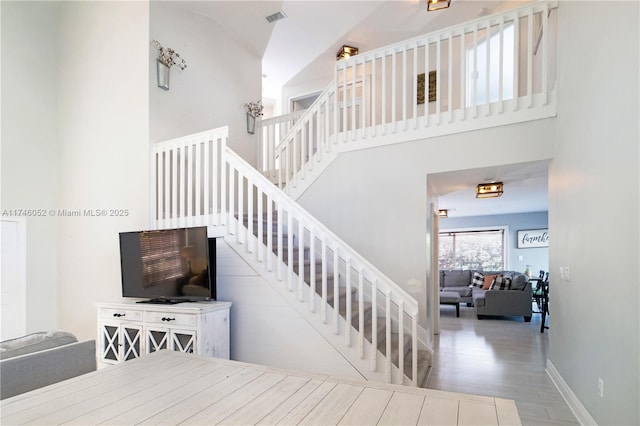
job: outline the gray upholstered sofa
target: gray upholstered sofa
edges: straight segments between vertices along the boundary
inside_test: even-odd
[[[472,301],[472,290],[471,283],[472,271],[468,270],[440,270],[440,287],[441,291],[454,292],[459,294],[462,303],[466,303],[471,307]]]
[[[440,283],[441,291],[457,292],[461,298],[461,302],[466,302],[469,306],[473,305],[478,319],[488,316],[522,316],[527,323],[531,320],[532,312],[532,289],[528,277],[521,273],[513,271],[485,271],[457,270],[455,271],[440,271]],[[484,289],[473,285],[473,278],[475,272],[485,275],[500,275],[509,279],[509,289]]]
[[[79,342],[73,334],[61,331],[52,331],[35,333],[13,339],[0,342],[0,399],[4,399],[83,374],[96,370],[96,348],[94,340]]]

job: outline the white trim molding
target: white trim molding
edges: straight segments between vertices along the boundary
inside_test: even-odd
[[[597,425],[597,423],[590,414],[555,367],[551,361],[552,360],[547,359],[547,363],[546,372],[571,410],[578,421],[582,425]]]

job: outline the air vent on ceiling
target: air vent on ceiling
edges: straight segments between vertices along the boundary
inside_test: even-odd
[[[279,11],[275,13],[266,17],[265,19],[270,23],[286,18],[286,16],[283,11]]]

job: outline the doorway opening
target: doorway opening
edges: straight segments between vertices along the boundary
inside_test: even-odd
[[[309,108],[313,103],[319,97],[322,92],[316,92],[309,94],[303,95],[291,98],[290,101],[290,112],[295,112],[305,110]]]
[[[529,271],[537,277],[540,270],[549,271],[548,247],[532,248],[523,248],[518,245],[518,232],[524,230],[548,229],[548,160],[537,161],[430,174],[427,177],[429,200],[433,204],[435,214],[440,209],[447,209],[448,217],[437,217],[437,234],[431,235],[432,246],[437,252],[430,266],[432,305],[434,316],[434,329],[439,332],[439,298],[440,286],[444,283],[442,271],[470,271],[470,277],[477,271],[511,271],[521,273]],[[504,183],[504,195],[494,198],[476,198],[476,185],[498,180]],[[461,295],[461,309],[476,311],[469,294]],[[494,238],[485,231],[494,231]]]

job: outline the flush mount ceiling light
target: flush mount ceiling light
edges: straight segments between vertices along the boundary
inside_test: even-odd
[[[358,54],[358,48],[349,46],[343,45],[336,55],[337,60],[347,59]]]
[[[486,183],[478,184],[476,188],[476,198],[487,198],[500,197],[503,193],[503,182]]]
[[[438,211],[438,216],[441,218],[448,218],[448,210],[446,209],[441,209],[439,210]]]
[[[435,11],[447,8],[450,6],[451,0],[427,0],[427,11]]]

